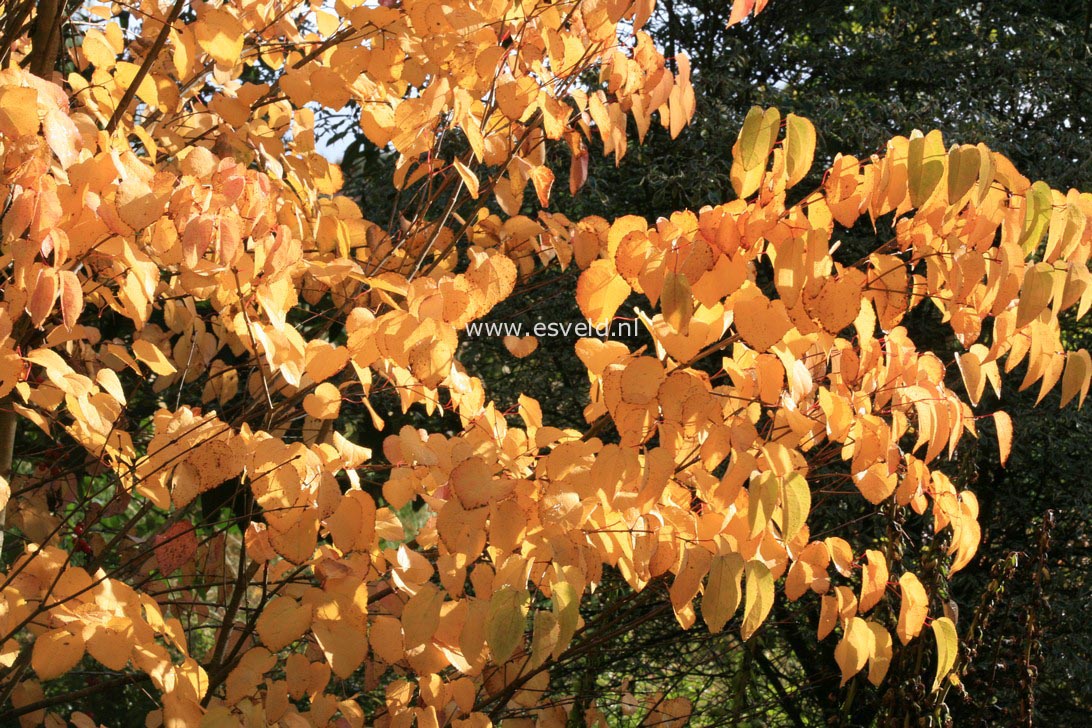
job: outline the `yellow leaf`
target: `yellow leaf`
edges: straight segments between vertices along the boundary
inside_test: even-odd
[[[541,165],[532,170],[531,177],[540,206],[544,208],[548,207],[550,196],[555,180],[555,176],[552,170],[547,166]]]
[[[839,642],[834,651],[835,659],[841,670],[841,680],[840,685],[844,685],[848,680],[859,672],[865,665],[874,648],[874,637],[873,633],[864,620],[858,617],[852,617],[847,625],[843,637]]]
[[[426,583],[408,600],[404,607],[401,619],[406,649],[413,649],[430,641],[435,633],[440,621],[440,614],[443,601],[443,594],[434,584]]]
[[[986,380],[983,374],[980,361],[977,355],[973,350],[962,354],[956,353],[955,358],[969,399],[972,405],[977,405],[984,391]]]
[[[813,163],[816,140],[816,134],[814,126],[808,119],[790,113],[786,117],[786,133],[784,143],[786,158],[785,166],[788,177],[785,187],[792,187],[801,181],[808,173]]]
[[[476,174],[464,163],[457,158],[453,159],[453,165],[466,187],[468,192],[474,200],[479,198],[479,181]]]
[[[986,197],[991,187],[994,180],[996,171],[993,154],[985,144],[979,143],[977,147],[979,151],[979,168],[976,198],[977,203],[981,204]]]
[[[742,339],[756,351],[765,352],[776,344],[792,329],[792,323],[789,318],[784,305],[780,300],[771,301],[760,292],[756,292],[751,288],[751,295],[744,293],[733,297],[733,306],[734,324]]]
[[[782,523],[782,538],[787,543],[794,539],[806,523],[811,507],[811,492],[808,484],[804,477],[796,472],[787,475],[782,485],[781,504],[783,510]]]
[[[1030,255],[1038,246],[1049,225],[1052,209],[1052,194],[1049,185],[1042,181],[1036,181],[1028,190],[1025,197],[1025,217],[1020,240],[1020,245],[1026,255]]]
[[[859,270],[850,268],[837,277],[828,279],[814,300],[805,302],[809,311],[822,325],[827,331],[836,334],[852,324],[860,314],[866,277]]]
[[[158,89],[151,74],[146,74],[142,79],[136,90],[137,97],[150,107],[158,107],[159,103]],[[131,86],[135,80],[140,68],[137,64],[126,62],[117,62],[114,77],[118,88],[124,90]]]
[[[315,622],[312,628],[313,633],[325,655],[330,667],[338,677],[347,678],[363,663],[368,651],[368,642],[363,631],[347,621],[335,621],[323,620]]]
[[[955,205],[975,186],[980,170],[980,153],[977,147],[970,145],[953,145],[949,151],[948,158],[948,200],[950,205]]]
[[[765,167],[766,163],[775,143],[780,123],[780,113],[775,107],[764,110],[754,105],[747,113],[738,138],[738,153],[742,167],[745,171]]]
[[[132,350],[137,359],[144,363],[155,373],[164,376],[172,374],[176,371],[175,367],[158,346],[145,339],[138,339],[132,343]]]
[[[205,11],[200,19],[194,26],[197,41],[201,48],[210,55],[219,66],[231,68],[239,61],[242,54],[245,28],[236,17],[223,8],[215,8]]]
[[[486,631],[486,640],[492,652],[494,661],[498,664],[502,664],[508,660],[522,641],[524,632],[526,592],[507,586],[494,593],[491,599]]]
[[[854,556],[850,544],[840,537],[827,537],[824,542],[830,553],[831,558],[834,562],[837,570],[843,576],[850,576],[852,572]]]
[[[59,677],[76,666],[84,655],[85,644],[82,637],[71,633],[65,629],[57,629],[41,635],[34,641],[31,658],[31,666],[42,680],[49,680]]]
[[[766,528],[778,503],[779,495],[779,480],[773,472],[768,471],[753,477],[749,485],[748,518],[750,529],[750,537],[754,538]]]
[[[58,293],[58,281],[55,271],[51,268],[39,268],[39,272],[27,303],[27,312],[35,326],[41,327],[52,312]]]
[[[742,597],[741,582],[744,570],[744,559],[737,553],[716,555],[711,564],[701,604],[702,615],[711,633],[719,633],[735,613],[739,606]]]
[[[699,591],[703,580],[708,572],[712,562],[712,556],[708,550],[697,544],[690,544],[685,549],[683,560],[669,590],[669,594],[673,608],[683,627],[687,628],[693,621],[692,601]]]
[[[749,170],[744,169],[741,162],[734,157],[730,170],[730,179],[733,190],[739,199],[746,199],[755,193],[761,185],[766,172],[765,167],[759,166]],[[735,155],[735,146],[732,151]]]
[[[94,65],[96,69],[109,71],[116,62],[117,54],[107,37],[99,29],[91,28],[85,32],[80,48],[87,61]]]
[[[936,691],[954,666],[958,656],[959,644],[956,628],[952,620],[947,617],[940,617],[932,621],[931,626],[937,645],[937,665],[935,677],[931,690]]]
[[[942,134],[935,130],[924,136],[916,131],[909,142],[907,167],[910,196],[912,206],[917,208],[922,206],[931,196],[945,174],[945,163],[946,155],[944,151]]]
[[[745,568],[745,604],[743,621],[741,627],[741,635],[744,640],[748,640],[757,630],[765,620],[773,606],[774,592],[774,579],[766,565],[758,561],[748,561]]]
[[[553,651],[553,657],[558,657],[568,646],[579,625],[579,607],[580,595],[570,582],[563,581],[552,584],[552,596],[553,610],[559,629],[558,639]]]
[[[496,100],[497,106],[503,114],[513,121],[520,121],[530,113],[532,104],[537,95],[538,86],[534,79],[527,76],[518,79],[499,84],[496,90]]]
[[[352,551],[369,551],[375,540],[376,510],[375,502],[369,494],[359,490],[350,490],[341,499],[335,511],[325,522],[337,548],[346,554]]]
[[[60,286],[60,303],[63,322],[66,328],[70,330],[75,326],[82,311],[84,305],[82,288],[77,274],[72,271],[64,270],[58,274]]]
[[[902,597],[897,627],[897,633],[902,643],[906,644],[919,634],[928,613],[928,597],[924,588],[914,573],[907,572],[900,577],[899,582]]]

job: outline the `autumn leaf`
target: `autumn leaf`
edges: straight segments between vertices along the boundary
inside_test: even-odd
[[[159,570],[163,575],[169,575],[193,559],[198,546],[196,533],[193,526],[187,521],[179,521],[174,524],[154,538],[154,549]]]
[[[773,605],[774,580],[768,568],[760,562],[750,561],[745,565],[745,600],[744,613],[741,629],[741,635],[744,640],[748,640],[753,635],[766,619]]]
[[[955,625],[948,617],[939,617],[931,622],[932,631],[935,638],[937,650],[937,666],[934,680],[931,690],[936,691],[944,679],[951,671],[957,659],[959,645]]]

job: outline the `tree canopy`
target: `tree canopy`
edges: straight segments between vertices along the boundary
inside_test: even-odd
[[[1014,388],[1080,406],[1092,381],[1092,358],[1061,326],[1092,307],[1092,196],[1069,186],[1088,159],[1063,159],[1023,176],[1051,128],[1077,141],[1089,117],[1055,103],[1056,83],[1084,94],[1079,75],[1038,74],[1033,94],[999,82],[981,87],[988,104],[941,117],[918,81],[899,77],[892,47],[930,42],[951,50],[962,27],[1003,48],[1022,27],[979,4],[950,14],[870,3],[854,10],[737,0],[730,9],[652,0],[511,0],[80,4],[0,3],[0,197],[4,198],[0,319],[0,469],[5,533],[0,588],[0,716],[29,725],[146,720],[148,725],[558,725],[716,722],[769,715],[799,724],[916,718],[944,725],[1016,564],[1000,561],[975,613],[960,619],[954,598],[983,541],[981,498],[962,468],[988,434],[1001,468],[1020,440],[1002,403]],[[468,334],[472,325],[528,305],[553,276],[572,313],[603,326],[634,310],[636,337],[544,341],[512,336],[499,369]],[[723,164],[685,193],[627,197],[627,162],[673,141],[695,160],[711,159],[694,137],[719,146]],[[823,129],[839,107],[806,92],[841,52],[858,68],[855,117]],[[500,378],[537,347],[565,350],[552,375]],[[893,129],[874,110],[887,79],[917,130]],[[790,60],[729,93],[719,90],[737,67],[760,67],[779,48]],[[662,650],[680,631],[703,631],[725,654]],[[1036,121],[1022,138],[980,120],[1017,112]],[[749,705],[751,668],[759,669],[778,702]],[[1035,590],[1041,596],[1050,531],[1042,530]],[[1041,30],[1082,48],[1058,17]],[[790,695],[792,674],[822,695]],[[560,385],[576,398],[555,408],[548,393]],[[1025,634],[1036,642],[1038,611],[1029,608]],[[737,53],[720,52],[726,38],[748,38]],[[634,659],[659,682],[625,673]],[[583,200],[604,179],[617,189]],[[958,53],[931,61],[958,69]]]

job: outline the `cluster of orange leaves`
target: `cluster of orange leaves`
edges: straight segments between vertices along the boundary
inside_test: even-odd
[[[85,450],[117,513],[152,509],[171,524],[152,545],[138,589],[99,555],[149,553],[92,537],[87,570],[60,547],[67,518],[48,503],[78,486],[45,472],[14,477],[6,522],[26,539],[25,553],[7,569],[0,602],[0,663],[17,676],[10,695],[16,710],[44,699],[43,685],[90,657],[110,670],[145,672],[163,700],[151,723],[196,724],[491,725],[490,710],[525,708],[533,725],[565,725],[565,707],[540,704],[552,660],[564,658],[583,626],[579,603],[611,566],[636,590],[665,578],[677,621],[688,629],[699,617],[717,633],[739,612],[744,640],[767,620],[781,578],[786,599],[821,594],[820,640],[837,629],[843,682],[862,670],[879,685],[896,649],[879,604],[898,612],[895,636],[906,645],[930,623],[938,645],[936,689],[956,663],[955,624],[933,613],[923,584],[886,552],[809,534],[815,463],[843,462],[848,482],[869,503],[910,509],[947,534],[952,573],[969,564],[980,541],[977,500],[933,465],[977,429],[972,404],[1008,370],[1027,362],[1024,384],[1084,400],[1092,373],[1088,353],[1062,350],[1059,314],[1091,305],[1092,196],[1031,183],[984,145],[945,148],[938,133],[895,138],[874,158],[838,157],[820,189],[789,205],[786,193],[811,170],[816,134],[806,119],[753,108],[732,151],[736,201],[656,221],[520,215],[529,186],[545,208],[554,182],[545,144],[566,142],[572,192],[586,180],[590,139],[621,160],[630,117],[642,139],[655,118],[676,136],[695,111],[686,58],[667,63],[643,31],[653,0],[336,2],[333,10],[259,1],[200,6],[184,18],[163,2],[139,2],[140,29],[124,32],[108,6],[92,7],[68,77],[38,78],[14,65],[0,72],[0,194],[11,203],[3,218],[4,299],[0,307],[0,392],[26,425],[69,437]],[[584,315],[609,322],[632,293],[648,298],[649,312],[637,311],[654,348],[634,352],[615,340],[581,339],[575,348],[589,375],[588,431],[554,428],[536,400],[520,398],[517,428],[457,360],[460,331],[511,295],[519,281],[548,265],[581,269],[576,297]],[[357,103],[364,135],[397,153],[396,187],[441,189],[451,198],[444,215],[405,220],[397,232],[369,220],[340,191],[341,171],[317,151],[315,103],[334,110]],[[456,412],[465,429],[451,436],[405,428],[383,445],[392,468],[378,504],[357,474],[374,455],[335,429],[350,391],[381,428],[368,397],[377,385],[395,389],[404,408]],[[188,520],[199,495],[238,478],[262,514],[246,527],[238,568],[225,567],[223,535],[198,541]],[[970,403],[945,384],[946,363],[916,346],[900,322],[914,306],[935,305],[965,350],[957,360]],[[836,227],[893,216],[895,237],[855,264],[834,262]],[[223,577],[219,611],[172,599],[172,586],[198,573]],[[145,382],[162,403],[146,434],[127,421],[125,379]],[[336,686],[351,678],[368,690],[385,683],[386,708],[371,716]],[[303,337],[292,321],[302,309],[343,325],[345,337]],[[441,136],[458,129],[469,151],[448,162],[436,153]],[[413,503],[428,519],[410,541],[395,512]],[[126,337],[105,339],[96,324],[102,314],[128,321]],[[196,654],[190,635],[205,628],[215,635],[212,654]],[[686,720],[685,700],[657,707],[663,721]],[[59,720],[43,707],[20,716],[27,723]],[[260,65],[274,82],[243,81],[244,70]],[[242,415],[224,420],[216,408],[243,401]],[[766,3],[736,2],[735,21]],[[201,398],[171,406],[185,386]],[[580,75],[595,67],[601,81],[590,88]],[[1012,425],[996,415],[1007,450]],[[694,365],[720,357],[717,375]]]

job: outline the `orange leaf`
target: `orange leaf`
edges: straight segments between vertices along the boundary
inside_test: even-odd
[[[897,627],[897,633],[902,643],[906,644],[920,633],[928,612],[928,597],[924,588],[914,573],[907,572],[900,577],[899,582],[902,597]]]
[[[309,393],[303,400],[303,409],[311,416],[320,420],[331,420],[336,419],[339,413],[341,404],[341,393],[337,386],[329,382],[324,382],[317,387],[313,393]]]
[[[71,330],[76,324],[84,306],[82,287],[76,272],[65,270],[59,273],[60,285],[60,300],[62,316],[65,327]]]
[[[157,563],[161,574],[165,576],[169,575],[190,561],[195,556],[197,549],[197,542],[196,533],[192,525],[187,521],[183,520],[175,523],[165,531],[154,538],[154,547]]]
[[[752,287],[750,295],[742,294],[740,298],[736,298],[733,306],[734,324],[742,339],[756,351],[763,352],[768,350],[780,341],[793,327],[782,301],[771,301]]]
[[[537,338],[532,335],[525,336],[521,338],[509,335],[503,338],[503,343],[505,347],[511,354],[517,358],[524,358],[529,356],[537,350],[539,342]]]
[[[999,452],[999,459],[1002,466],[1006,464],[1011,452],[1013,439],[1013,426],[1011,418],[1006,412],[998,410],[993,415],[998,438]]]
[[[257,619],[256,628],[259,636],[266,647],[275,652],[284,648],[301,637],[311,625],[312,614],[310,607],[301,605],[289,597],[277,596],[267,603]]]
[[[618,274],[612,262],[604,259],[595,260],[578,278],[576,297],[581,311],[591,322],[593,326],[602,326],[610,323],[618,309],[629,295],[632,289]]]
[[[834,656],[842,672],[840,685],[844,685],[848,680],[864,668],[874,648],[874,634],[863,619],[854,616],[849,622],[844,634],[835,649]]]
[[[38,130],[39,126],[38,105],[38,92],[33,88],[17,86],[6,86],[0,89],[0,133],[16,138],[34,135]]]
[[[83,638],[64,629],[58,629],[39,635],[33,645],[31,656],[31,666],[42,680],[49,680],[59,677],[76,666],[84,656],[85,644]]]
[[[885,557],[882,552],[874,550],[866,550],[865,557],[867,562],[863,568],[861,588],[861,595],[859,601],[859,611],[863,613],[873,608],[882,598],[885,592],[889,574]]]

